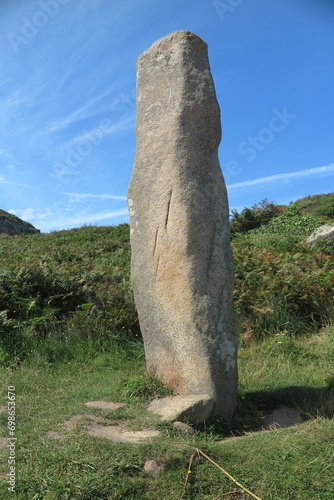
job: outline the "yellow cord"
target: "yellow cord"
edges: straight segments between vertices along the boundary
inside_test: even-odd
[[[198,449],[196,449],[198,453],[202,455],[204,457],[210,462],[214,465],[220,470],[231,480],[239,487],[242,489],[252,497],[257,500],[261,500],[260,498],[251,492],[237,481],[225,470],[221,467],[209,457],[200,450]]]

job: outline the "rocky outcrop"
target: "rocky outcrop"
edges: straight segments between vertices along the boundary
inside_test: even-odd
[[[324,224],[318,228],[308,237],[306,241],[308,244],[312,244],[316,242],[317,241],[321,241],[334,245],[334,225],[332,224]]]
[[[208,394],[215,402],[215,414],[229,416],[235,412],[237,401],[237,364],[238,324],[233,307],[233,273],[230,243],[229,212],[226,190],[218,158],[218,147],[221,137],[220,113],[209,65],[206,43],[194,34],[187,31],[180,31],[171,34],[158,41],[139,57],[137,64],[137,85],[136,156],[128,196],[132,255],[131,276],[144,344],[148,372],[162,381],[174,394],[193,395]]]
[[[41,232],[35,228],[31,223],[26,222],[14,215],[0,209],[0,234],[14,235],[25,234],[35,234]]]

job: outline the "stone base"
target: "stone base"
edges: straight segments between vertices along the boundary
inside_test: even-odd
[[[194,424],[198,424],[207,420],[212,416],[214,409],[214,401],[209,395],[178,395],[155,400],[151,402],[147,409],[151,412],[160,416],[162,421],[183,421]]]

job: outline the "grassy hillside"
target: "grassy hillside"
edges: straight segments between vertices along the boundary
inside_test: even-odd
[[[0,353],[4,362],[22,361],[33,354],[47,361],[71,359],[104,348],[116,340],[122,342],[129,337],[134,338],[140,334],[129,282],[130,263],[129,232],[127,224],[116,227],[85,227],[78,229],[23,237],[19,236],[2,239],[0,247],[1,270],[0,275],[0,324],[2,329]]]
[[[318,195],[308,196],[295,202],[294,205],[302,214],[305,213],[312,216],[325,218],[330,221],[334,221],[334,193],[329,193],[327,194],[322,194]]]
[[[0,238],[0,315],[1,405],[7,405],[7,386],[15,386],[17,401],[17,468],[16,499],[28,499],[177,499],[181,497],[189,460],[195,448],[201,449],[262,500],[329,500],[334,497],[333,454],[334,378],[333,374],[334,338],[333,320],[334,272],[334,255],[331,248],[324,246],[307,246],[304,241],[307,234],[330,217],[325,203],[327,216],[299,206],[297,202],[285,208],[266,201],[250,209],[238,218],[239,229],[245,215],[248,229],[234,232],[232,243],[236,278],[235,306],[242,323],[241,345],[239,354],[240,400],[238,413],[232,421],[215,420],[197,429],[194,436],[183,435],[169,424],[158,423],[144,411],[147,401],[167,393],[164,388],[146,374],[142,342],[129,280],[130,266],[129,228],[126,224],[115,227],[88,226],[70,231]],[[148,445],[115,444],[88,435],[83,423],[68,432],[67,440],[50,439],[46,433],[80,412],[89,421],[92,413],[113,423],[123,420],[133,429],[157,427],[163,435]],[[249,498],[208,461],[196,459],[183,499],[236,499]],[[281,403],[299,409],[305,422],[294,428],[247,434],[261,429],[263,416]],[[108,400],[126,402],[128,406],[115,412],[87,409],[85,401]],[[6,447],[2,452],[0,438],[0,497],[5,498],[8,493],[5,478],[8,471]],[[165,469],[157,479],[152,478],[142,469],[147,460],[155,460]],[[0,436],[8,437],[7,414],[0,410]],[[231,434],[244,437],[228,440]]]
[[[129,281],[130,263],[129,228],[125,224],[115,227],[101,227],[89,226],[67,231],[2,238],[0,248],[0,323],[2,331],[0,343],[0,358],[5,363],[20,362],[33,354],[48,361],[84,356],[88,352],[108,349],[111,344],[139,338],[140,332]],[[260,223],[256,229],[234,233],[232,241],[236,281],[235,292],[235,306],[243,326],[244,338],[261,338],[283,332],[294,335],[317,331],[322,327],[332,324],[334,312],[333,308],[334,256],[332,249],[321,246],[308,247],[304,242],[306,236],[324,220],[299,211],[298,202],[286,208],[265,201],[246,212],[246,219],[256,218]],[[243,219],[242,213],[239,219],[235,216],[231,226]]]

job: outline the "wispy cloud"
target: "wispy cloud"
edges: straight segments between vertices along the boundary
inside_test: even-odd
[[[75,202],[80,201],[84,199],[89,199],[108,200],[106,199],[121,200],[126,201],[128,197],[124,196],[119,196],[111,194],[99,194],[85,193],[81,193],[63,192],[65,193],[61,193],[61,194],[70,196],[71,200]]]
[[[17,88],[10,92],[8,91],[5,98],[0,101],[2,112],[13,112],[14,110],[19,112],[22,111],[22,107],[32,102],[32,98],[31,93],[29,96],[29,92],[25,92],[22,88]]]
[[[36,220],[38,221],[47,219],[48,217],[52,217],[53,215],[52,211],[48,208],[46,208],[44,212],[39,212],[32,208],[27,208],[23,210],[16,210],[12,209],[8,210],[8,212],[17,216],[23,220],[25,221],[32,220]]]
[[[257,186],[266,184],[271,183],[289,181],[305,178],[314,177],[319,177],[326,176],[334,174],[334,163],[329,165],[298,171],[286,173],[277,174],[245,181],[238,183],[231,184],[227,185],[228,190],[252,186]]]
[[[3,176],[0,176],[0,185],[2,184],[6,184],[11,185],[23,187],[32,187],[26,184],[14,182],[6,180]]]
[[[96,133],[103,137],[106,136],[134,128],[135,120],[135,115],[127,117],[123,118],[122,117],[118,123],[113,123],[108,118],[102,119],[100,123],[94,128],[77,135],[65,143],[64,142],[63,147],[70,147],[79,142],[87,140],[93,143],[97,140],[96,137]],[[105,122],[103,127],[101,126],[102,122]],[[108,126],[106,129],[106,124]]]
[[[113,89],[114,88],[110,87],[104,92],[98,96],[90,100],[82,106],[78,108],[74,111],[61,119],[56,121],[52,123],[48,129],[41,131],[41,134],[53,133],[61,129],[65,129],[66,128],[73,123],[93,116],[97,114],[101,113],[101,108],[95,109],[90,109],[94,106],[100,101],[110,94]]]
[[[107,211],[92,213],[85,213],[72,217],[63,217],[65,216],[53,217],[52,219],[42,221],[37,228],[47,231],[55,229],[65,229],[71,227],[77,227],[82,225],[91,223],[96,224],[102,221],[115,218],[120,217],[128,216],[128,209],[123,209],[115,211]]]
[[[10,153],[6,150],[4,149],[0,149],[0,156],[1,156],[7,159],[13,159],[14,157],[14,155]]]

